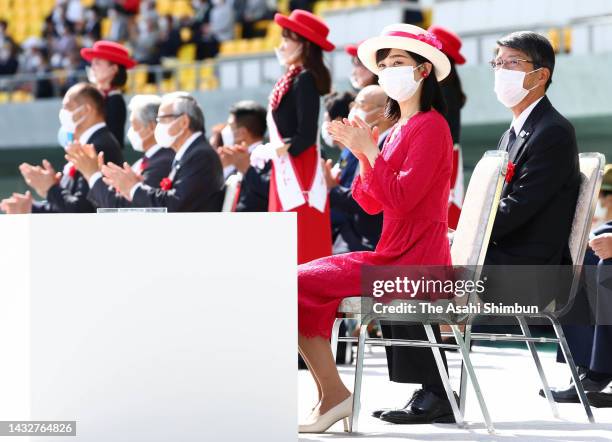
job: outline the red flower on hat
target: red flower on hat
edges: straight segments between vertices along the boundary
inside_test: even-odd
[[[438,49],[438,50],[442,50],[443,45],[442,44],[437,38],[435,35],[429,32],[425,32],[427,33],[419,34],[415,38],[434,47]]]
[[[515,170],[515,164],[510,161],[509,161],[507,166],[507,170],[505,178],[506,183],[510,183],[513,177]]]
[[[165,191],[167,191],[171,189],[173,184],[172,180],[168,177],[164,177],[160,182],[160,188]]]

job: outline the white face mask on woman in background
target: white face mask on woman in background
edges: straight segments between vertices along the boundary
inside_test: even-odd
[[[414,78],[414,71],[422,65],[415,66],[417,67],[409,66],[388,67],[379,72],[379,84],[383,89],[387,96],[398,102],[404,102],[411,98],[416,92],[422,80],[422,77],[418,82]]]
[[[521,102],[528,94],[532,90],[537,87],[537,85],[529,89],[525,89],[523,86],[526,75],[535,72],[541,68],[536,69],[530,72],[516,71],[502,68],[495,71],[495,83],[494,90],[499,101],[508,108],[512,108]]]
[[[328,126],[329,122],[325,121],[322,126],[321,131],[321,136],[326,145],[330,147],[334,147],[336,145],[335,144],[331,135],[328,131]]]
[[[300,55],[302,50],[302,46],[300,44],[296,49],[289,54],[285,54],[285,51],[279,48],[275,48],[275,53],[277,60],[281,66],[289,66],[297,60]]]

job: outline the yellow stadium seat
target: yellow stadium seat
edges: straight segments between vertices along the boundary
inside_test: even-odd
[[[188,27],[182,27],[180,30],[180,37],[182,42],[185,43],[191,41],[193,36],[192,29]]]
[[[255,53],[263,52],[267,50],[266,45],[266,39],[264,38],[255,38],[250,40],[250,52]]]
[[[85,7],[90,8],[94,6],[96,2],[94,1],[96,0],[81,0],[81,4]]]
[[[572,28],[568,27],[567,27],[563,29],[563,34],[564,50],[567,54],[572,52]]]
[[[9,101],[9,94],[4,92],[0,92],[0,103],[5,103]]]
[[[178,51],[178,57],[179,61],[184,62],[192,62],[195,60],[197,47],[193,42],[189,44],[185,44],[180,47]]]
[[[550,42],[556,54],[559,52],[560,44],[560,35],[559,30],[555,28],[551,28],[548,32],[547,35]]]
[[[274,22],[271,20],[258,20],[254,25],[255,32],[256,31],[262,33],[267,33],[270,27],[274,26]]]
[[[237,41],[235,40],[227,40],[229,41],[222,42],[220,46],[219,54],[222,56],[228,56],[235,55],[238,53],[237,46]]]
[[[112,23],[110,19],[108,18],[103,18],[101,21],[101,25],[100,30],[101,28],[101,34],[102,38],[106,38],[109,34],[111,29]]]
[[[169,78],[167,79],[163,79],[161,83],[161,90],[163,93],[167,93],[172,92],[177,90],[177,83],[175,79],[173,78]]]
[[[13,91],[11,98],[12,101],[18,103],[30,102],[34,99],[33,95],[25,91],[18,90],[14,92]]]
[[[190,67],[183,67],[178,69],[178,73],[179,85],[180,90],[188,91],[192,91],[196,89],[197,80],[196,76],[197,76],[196,68],[192,66]]]
[[[141,88],[140,87],[138,92],[142,94],[158,94],[158,90],[156,85],[151,83],[146,83],[148,84],[144,84]]]

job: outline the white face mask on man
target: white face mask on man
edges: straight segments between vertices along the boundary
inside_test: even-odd
[[[497,98],[505,107],[512,108],[518,104],[527,96],[530,91],[534,89],[537,85],[529,89],[525,89],[523,86],[526,75],[535,72],[542,68],[539,68],[529,72],[511,70],[502,68],[495,71],[495,83],[494,90],[497,96]]]
[[[73,111],[64,108],[60,109],[58,117],[61,125],[64,130],[68,133],[75,133],[77,126],[85,120],[86,116],[84,115],[77,121],[74,120],[74,115],[80,111],[83,107],[83,104]]]
[[[414,78],[414,72],[420,65],[415,67],[411,66],[402,66],[386,68],[379,72],[379,84],[383,89],[387,96],[398,102],[404,102],[411,98],[416,92],[422,80],[422,77],[418,82]]]
[[[157,144],[163,147],[171,147],[180,135],[181,131],[174,135],[170,135],[169,131],[171,127],[176,121],[175,119],[174,121],[167,123],[158,123],[155,129],[154,134]]]
[[[150,134],[143,139],[139,133],[131,126],[130,127],[126,135],[133,149],[138,152],[144,152],[144,141],[150,137]]]

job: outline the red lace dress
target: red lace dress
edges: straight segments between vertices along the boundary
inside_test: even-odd
[[[298,266],[298,321],[300,334],[310,337],[319,336],[329,338],[338,306],[343,298],[361,294],[361,265],[451,265],[451,260],[447,232],[447,213],[452,165],[453,143],[447,122],[436,110],[416,114],[404,125],[394,130],[384,146],[373,167],[365,171],[364,179],[357,177],[353,184],[353,196],[363,209],[370,214],[383,213],[383,228],[380,240],[374,252],[355,252],[325,257]]]

